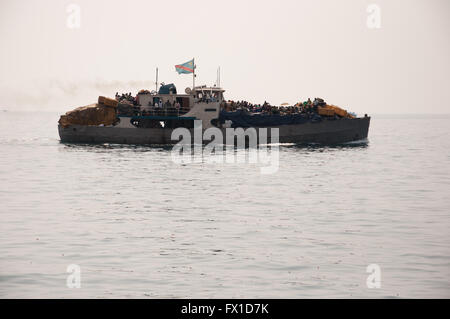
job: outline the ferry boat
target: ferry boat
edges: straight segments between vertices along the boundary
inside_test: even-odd
[[[278,143],[304,143],[337,144],[363,140],[367,139],[370,121],[370,117],[341,116],[318,112],[286,115],[249,113],[245,111],[228,112],[223,88],[215,86],[194,86],[186,89],[183,94],[177,93],[176,88],[173,84],[159,86],[159,91],[140,91],[135,99],[137,103],[127,112],[123,111],[123,105],[118,101],[101,97],[96,107],[111,109],[114,119],[104,123],[96,122],[88,123],[81,121],[73,121],[67,120],[69,112],[61,117],[58,127],[61,142],[68,143],[104,143],[161,145],[162,144],[176,144],[180,140],[172,138],[172,132],[178,128],[185,128],[194,134],[194,129],[200,125],[202,131],[212,128],[218,128],[226,137],[226,130],[241,127],[245,130],[252,127],[258,132],[262,129],[267,130],[267,137],[270,143],[272,128],[278,128]]]

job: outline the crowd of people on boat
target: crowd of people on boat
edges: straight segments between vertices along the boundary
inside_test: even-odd
[[[139,95],[134,96],[130,93],[120,94],[116,93],[115,97],[118,102],[118,113],[121,115],[144,115],[142,116],[151,115],[178,115],[182,113],[185,113],[189,110],[183,109],[181,103],[177,100],[172,101],[168,100],[164,101],[159,97],[155,97],[149,101],[147,105],[141,105],[139,101]]]
[[[119,94],[117,91],[114,98],[120,103],[128,102],[134,105],[138,105],[137,96],[134,96],[130,93],[132,92]]]
[[[267,102],[266,101],[262,104],[254,104],[247,101],[234,101],[230,100],[226,102],[224,102],[223,106],[226,111],[231,112],[239,110],[242,110],[248,113],[276,114],[285,115],[291,114],[306,113],[317,113],[319,106],[325,106],[326,104],[324,100],[320,98],[316,98],[313,102],[308,97],[308,100],[303,102],[299,102],[292,106],[286,105],[278,106],[274,106]]]
[[[161,99],[157,97],[155,97],[153,101],[149,102],[149,105],[144,105],[147,106],[152,107],[157,109],[170,108],[180,109],[181,108],[181,104],[177,101],[171,102],[168,100],[167,101],[163,103]],[[125,104],[129,104],[134,106],[138,106],[140,105],[139,100],[139,95],[134,96],[130,93],[126,93],[120,94],[116,91],[115,99],[120,103]]]
[[[319,106],[325,106],[326,104],[324,100],[320,98],[315,98],[313,102],[309,98],[305,101],[296,103],[295,105],[287,105],[275,106],[265,101],[261,104],[255,104],[244,100],[238,101],[229,100],[221,103],[221,108],[229,112],[241,110],[247,113],[270,114],[276,114],[283,115],[317,113]],[[117,91],[115,97],[120,104],[125,104],[139,108],[139,95],[134,96],[130,93],[132,92],[119,94]],[[163,103],[158,97],[149,107],[152,109],[173,109],[178,110],[182,107],[178,101],[171,102],[167,101]],[[198,100],[202,102],[212,102],[216,101],[217,97],[213,95],[207,95],[205,94]],[[143,110],[144,112],[149,110]]]

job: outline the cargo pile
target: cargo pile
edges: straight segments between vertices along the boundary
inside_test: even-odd
[[[68,112],[60,117],[59,124],[64,127],[72,125],[92,125],[94,126],[105,125],[105,126],[114,124],[117,121],[116,116],[116,111],[118,104],[116,100],[100,96],[98,99],[98,103],[86,106],[80,107]]]

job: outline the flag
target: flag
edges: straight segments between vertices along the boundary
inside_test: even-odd
[[[179,65],[175,65],[175,67],[176,71],[180,74],[185,74],[194,73],[194,67],[195,69],[194,63],[194,59],[191,60],[185,63]]]

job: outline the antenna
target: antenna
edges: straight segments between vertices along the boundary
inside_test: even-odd
[[[219,88],[220,86],[220,65],[217,70],[217,72],[216,76],[217,76],[216,80],[216,84]]]

